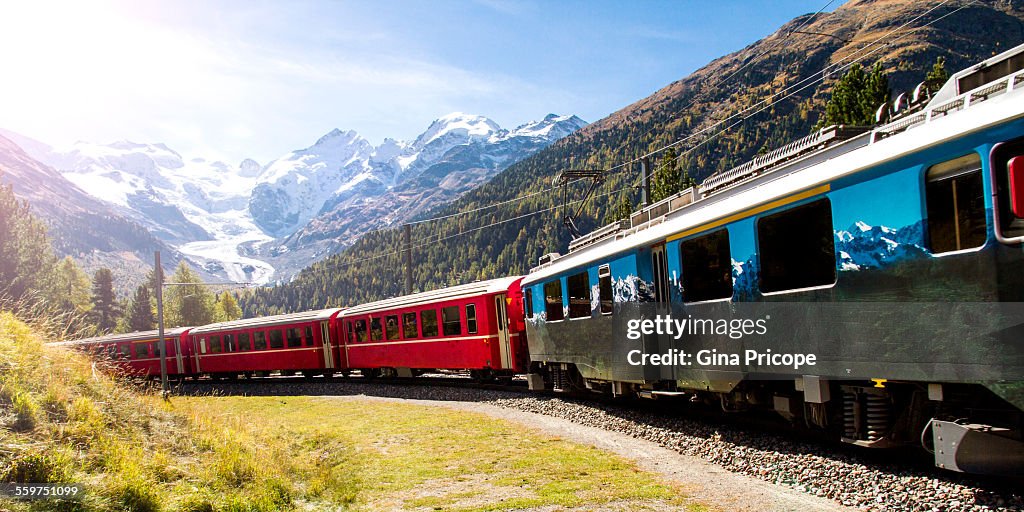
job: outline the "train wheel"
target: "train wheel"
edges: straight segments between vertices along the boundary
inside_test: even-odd
[[[380,369],[361,369],[362,376],[368,379],[374,379],[380,376]]]

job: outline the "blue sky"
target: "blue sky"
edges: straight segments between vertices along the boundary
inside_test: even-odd
[[[58,146],[81,140],[104,143],[122,139],[165,143],[187,156],[221,158],[234,163],[251,156],[261,163],[310,144],[332,128],[354,129],[376,145],[386,137],[411,140],[436,118],[455,110],[488,116],[507,129],[550,113],[576,114],[592,123],[682,77],[715,58],[741,48],[769,34],[792,17],[820,10],[828,1],[511,1],[507,0],[415,1],[168,1],[8,2],[0,7],[0,62],[0,126]]]

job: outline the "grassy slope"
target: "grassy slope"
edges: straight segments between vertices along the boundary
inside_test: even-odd
[[[169,403],[152,394],[136,392],[99,372],[85,356],[42,344],[41,335],[6,312],[0,313],[0,481],[82,483],[88,492],[81,503],[0,501],[0,510],[193,510],[381,509],[411,508],[480,510],[546,506],[592,508],[609,503],[616,509],[701,508],[687,504],[676,488],[657,483],[657,478],[614,456],[538,434],[526,433],[512,425],[477,415],[416,406],[369,403],[354,407],[325,398],[174,398]]]

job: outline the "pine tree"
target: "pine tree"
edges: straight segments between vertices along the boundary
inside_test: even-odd
[[[876,63],[869,73],[865,73],[864,69],[858,64],[853,64],[847,73],[834,86],[831,97],[826,105],[824,117],[817,123],[816,128],[838,124],[851,125],[873,125],[875,121],[875,113],[882,104],[889,102],[891,93],[888,84],[888,79],[882,68],[880,63]]]
[[[224,291],[217,298],[214,314],[215,321],[219,322],[236,320],[242,318],[242,312],[237,302],[234,297],[230,292]]]
[[[130,331],[145,331],[154,329],[157,323],[153,309],[153,303],[149,288],[145,283],[138,287],[135,292],[130,305],[127,320],[127,326]]]
[[[943,56],[938,56],[931,70],[927,74],[925,80],[925,87],[933,94],[941,88],[949,78],[949,74],[945,67],[945,60]]]
[[[633,205],[628,195],[624,195],[610,212],[606,220],[605,224],[609,224],[623,220],[628,220],[633,212]]]
[[[9,299],[13,301],[12,307],[24,301],[35,299],[53,299],[47,294],[55,262],[46,226],[31,214],[28,203],[17,199],[11,185],[0,185],[0,299]]]
[[[99,333],[108,333],[113,331],[117,326],[119,314],[119,308],[113,288],[113,274],[108,268],[100,268],[95,274],[93,279],[92,294],[93,306],[91,314],[92,320]]]
[[[671,196],[682,189],[682,182],[677,163],[677,156],[674,148],[669,148],[664,154],[659,165],[656,168],[652,181],[652,202],[656,202]]]
[[[57,263],[52,279],[52,292],[54,296],[53,302],[60,311],[79,316],[85,315],[92,307],[90,292],[91,282],[88,276],[75,262],[69,255]]]
[[[169,281],[173,283],[185,283],[167,287],[164,296],[166,324],[171,327],[194,326],[212,323],[214,319],[214,296],[202,282],[199,277],[185,262],[181,262]]]

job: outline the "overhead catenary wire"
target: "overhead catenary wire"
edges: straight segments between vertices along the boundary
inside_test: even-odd
[[[749,106],[701,130],[660,148],[652,151],[647,154],[611,168],[609,171],[617,170],[634,163],[686,142],[738,117],[743,116],[740,120],[716,131],[694,146],[680,153],[676,158],[678,160],[710,141],[722,133],[778,103],[822,81],[831,74],[848,69],[883,48],[876,48],[863,57],[855,61],[844,64],[844,62],[873,47],[877,46],[879,42],[895,33],[904,29],[910,24],[949,2],[949,0],[944,1],[900,26],[890,31],[836,62],[759,102]],[[976,0],[972,1],[919,27],[914,27],[911,31],[926,27],[967,7],[976,4]],[[891,44],[903,38],[905,34],[886,44]],[[653,174],[664,167],[660,166],[650,172]],[[782,98],[773,99],[780,95],[786,93]],[[744,115],[756,108],[752,114]],[[791,90],[799,86],[798,90]]]
[[[694,146],[677,155],[678,160],[706,144],[719,135],[757,114],[824,80],[830,75],[848,69],[881,50],[880,42],[906,29],[906,27],[951,1],[945,0],[916,17],[891,30],[836,62],[831,64],[759,102],[745,108],[701,130],[646,154],[610,168],[607,172],[613,172],[674,147],[716,128],[721,127]],[[548,212],[561,208],[561,204],[551,207],[469,229],[450,235],[437,234],[422,240],[411,248],[419,248],[499,225]],[[553,187],[462,212],[411,222],[410,224],[420,224],[435,220],[446,219],[490,209],[520,201],[549,192],[555,187]],[[891,44],[900,40],[911,32],[927,27],[971,5],[975,5],[978,1],[972,0],[954,10],[911,30],[886,44]],[[399,254],[403,251],[398,250],[346,262],[334,266],[343,267]],[[604,197],[627,190],[635,188],[635,184],[593,196],[595,198]],[[786,35],[792,34],[817,15],[814,15]],[[847,62],[871,48],[875,48],[855,61]],[[722,128],[722,124],[741,116],[739,120]],[[587,199],[570,202],[566,204],[577,204]],[[662,168],[658,167],[649,172],[653,174]],[[830,0],[819,12],[832,3]],[[770,49],[759,54],[764,56]],[[745,66],[757,59],[751,59]],[[730,77],[738,73],[738,68]],[[756,108],[754,112],[744,115]]]
[[[785,36],[775,41],[760,53],[724,77],[717,80],[708,87],[716,87],[726,83],[761,57],[772,51],[786,40],[793,33],[798,33],[799,29],[807,25],[836,0],[829,0],[826,4],[804,20],[794,29],[787,32]],[[523,200],[549,192],[558,187],[552,186],[551,188],[538,191],[495,203],[464,211],[406,222],[404,224],[414,225],[461,216],[486,210],[514,202]],[[685,106],[679,110],[684,111],[693,105],[704,91],[709,90],[704,88]],[[652,126],[642,133],[641,137],[653,131],[656,127]],[[611,152],[616,152],[624,147],[628,142],[624,142]],[[628,163],[634,163],[639,160],[634,160]]]

